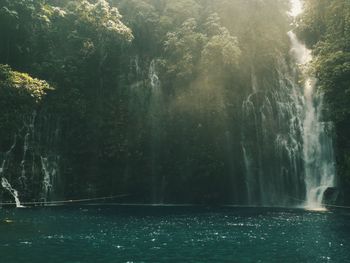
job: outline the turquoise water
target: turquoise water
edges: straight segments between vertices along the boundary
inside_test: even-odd
[[[350,262],[350,211],[312,212],[294,209],[222,208],[181,207],[120,206],[82,206],[78,207],[66,207],[11,209],[0,209],[0,263],[20,262],[33,263],[59,263],[133,262],[301,262]]]

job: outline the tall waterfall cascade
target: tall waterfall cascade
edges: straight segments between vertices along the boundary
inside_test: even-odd
[[[288,63],[284,56],[277,57],[275,71],[276,85],[266,85],[252,65],[251,70],[251,82],[250,87],[242,104],[241,146],[242,166],[244,174],[245,198],[246,205],[259,206],[303,206],[309,209],[319,210],[324,208],[322,203],[325,191],[329,188],[335,186],[335,167],[332,137],[332,123],[323,122],[323,94],[316,89],[317,81],[308,68],[312,58],[311,51],[299,40],[294,32],[290,30],[289,35],[291,47],[291,55],[295,64]],[[294,20],[303,12],[303,2],[299,0],[291,0],[292,7],[288,14]]]
[[[332,124],[323,122],[322,120],[323,100],[323,94],[316,90],[317,80],[307,70],[308,65],[312,59],[311,51],[302,43],[298,39],[294,32],[290,31],[288,35],[291,41],[292,48],[291,52],[303,73],[304,83],[303,87],[304,91],[303,97],[304,103],[302,138],[303,144],[303,151],[304,171],[306,194],[305,206],[307,209],[316,210],[324,209],[322,202],[324,194],[328,187],[335,187],[335,165],[332,138]],[[300,0],[291,0],[292,8],[289,13],[294,19],[303,12],[303,2]]]

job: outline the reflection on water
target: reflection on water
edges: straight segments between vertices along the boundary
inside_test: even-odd
[[[350,215],[341,211],[315,212],[300,210],[245,208],[219,208],[211,209],[200,207],[165,207],[129,206],[85,206],[83,207],[60,207],[41,209],[10,210],[4,209],[0,210],[0,246],[1,262],[25,262],[29,263],[52,262],[205,262],[345,262],[350,258]]]

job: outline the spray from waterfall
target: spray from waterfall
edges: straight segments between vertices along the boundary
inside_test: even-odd
[[[292,48],[291,52],[302,71],[304,79],[304,92],[303,96],[304,104],[302,137],[303,141],[303,154],[305,178],[306,196],[306,208],[314,210],[324,209],[322,204],[325,191],[329,188],[335,186],[335,172],[334,157],[331,133],[331,129],[326,129],[333,125],[322,121],[323,98],[323,94],[316,91],[316,79],[306,70],[308,65],[312,59],[311,51],[302,43],[298,39],[294,32],[290,31],[288,35],[291,41]],[[292,8],[289,13],[294,19],[303,12],[303,3],[299,0],[291,0]]]

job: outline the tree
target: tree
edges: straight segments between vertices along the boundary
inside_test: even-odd
[[[197,22],[193,18],[189,18],[191,19],[186,20],[176,32],[171,32],[167,34],[167,38],[164,44],[166,55],[168,59],[167,66],[167,72],[169,75],[171,77],[178,80],[188,80],[193,79],[198,69],[198,63],[201,56],[201,51],[203,47],[207,41],[207,38],[205,34],[198,32]]]

